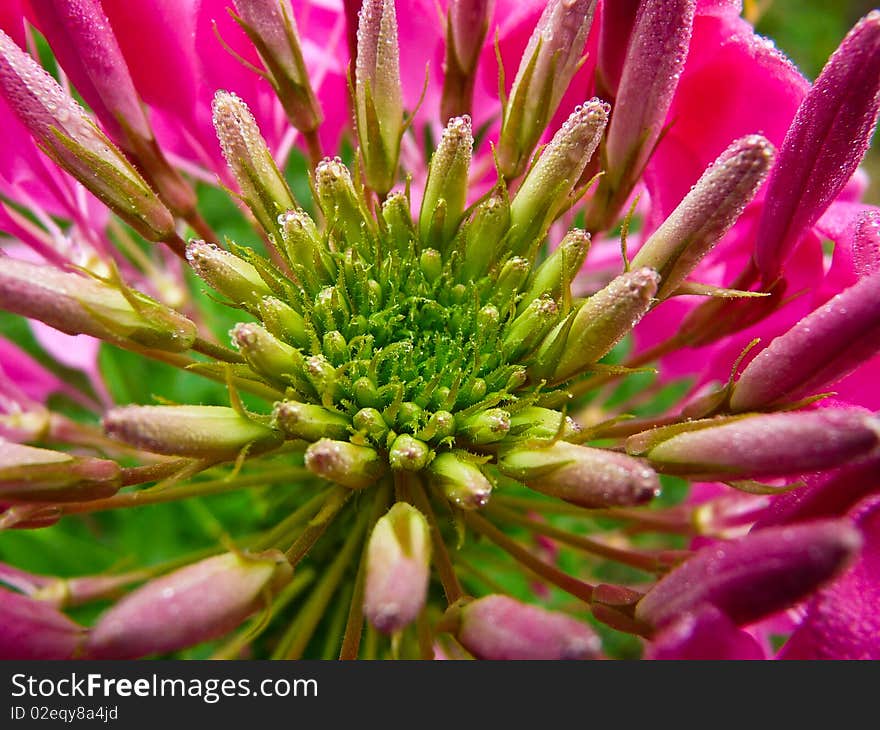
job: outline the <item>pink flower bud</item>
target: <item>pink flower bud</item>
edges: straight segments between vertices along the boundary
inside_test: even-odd
[[[656,473],[640,460],[610,451],[558,441],[548,448],[515,448],[502,454],[497,465],[503,473],[521,481],[531,488],[548,495],[588,508],[597,508],[641,504],[660,494],[660,485]]]
[[[212,459],[235,458],[246,446],[253,454],[278,446],[283,438],[279,432],[241,414],[232,408],[217,406],[139,406],[133,405],[112,409],[103,417],[103,426],[107,434],[119,440],[156,453]]]
[[[561,660],[596,659],[600,657],[601,645],[599,638],[587,624],[560,613],[525,604],[503,595],[490,595],[467,604],[460,611],[459,625],[456,635],[464,647],[478,658],[490,660]]]
[[[632,437],[627,441],[627,450],[634,454],[644,454],[659,471],[707,481],[783,476],[831,468],[870,454],[880,442],[880,427],[872,416],[861,410],[824,409],[818,410],[711,420],[691,424],[692,430],[676,433],[676,427],[655,429]]]
[[[675,619],[652,640],[646,651],[646,659],[657,660],[759,660],[765,658],[762,649],[752,636],[736,627],[730,619],[713,606],[706,604]]]
[[[844,521],[828,520],[781,528],[770,528],[734,541],[719,543],[704,548],[660,580],[636,606],[636,618],[660,628],[683,614],[707,603],[715,606],[738,625],[748,624],[793,605],[843,570],[857,554],[862,542],[858,531]]]
[[[233,303],[243,305],[256,310],[264,297],[272,294],[271,290],[259,275],[255,267],[243,259],[214,245],[198,240],[190,242],[186,250],[186,258],[196,273],[214,289],[230,299]]]
[[[154,241],[172,241],[176,239],[173,217],[141,176],[109,139],[96,127],[83,108],[28,54],[23,51],[4,33],[0,30],[0,92],[46,153],[144,237]]]
[[[86,629],[78,625],[50,604],[4,589],[0,587],[0,660],[56,660],[73,658],[78,654],[86,636]]]
[[[430,529],[426,519],[418,510],[406,503],[398,502],[377,522],[369,539],[366,556],[366,575],[364,605],[364,613],[373,626],[386,634],[398,631],[416,619],[425,604],[430,570],[431,542]]]
[[[86,334],[112,342],[134,344],[167,351],[181,351],[190,348],[196,337],[196,326],[186,317],[138,292],[131,290],[125,292],[104,282],[76,273],[63,272],[46,265],[40,265],[2,256],[0,260],[0,308],[41,321],[67,334]]]
[[[666,298],[673,293],[697,265],[731,229],[748,203],[752,200],[766,177],[774,158],[774,147],[767,139],[759,135],[750,135],[734,141],[705,172],[679,205],[655,232],[649,237],[631,263],[633,268],[645,266],[655,269],[661,275],[661,284],[657,295],[658,299]]]
[[[855,171],[868,148],[880,108],[880,12],[873,11],[855,25],[829,60],[799,108],[785,138],[767,188],[766,200],[755,244],[755,261],[765,283],[774,282],[805,229],[811,227],[840,192]]]
[[[118,490],[121,484],[119,467],[115,462],[94,458],[72,456],[66,453],[20,445],[0,440],[0,497],[3,501],[48,502],[82,501],[110,496]]]
[[[880,351],[880,272],[862,279],[795,324],[789,331],[776,338],[745,368],[736,384],[729,405],[733,412],[756,410],[787,402],[793,402],[805,396],[817,393],[839,381]]]
[[[594,225],[587,225],[592,230],[605,228],[612,223],[651,155],[662,131],[689,50],[696,0],[645,0],[641,4],[633,27],[606,142],[607,174],[600,182],[595,197],[595,210],[591,210],[591,217],[602,221]]]
[[[603,5],[596,71],[597,84],[600,88],[599,96],[613,102],[618,90],[629,43],[641,0],[614,0]]]
[[[447,12],[447,44],[444,68],[444,81],[441,105],[441,120],[445,121],[453,117],[471,113],[476,69],[481,48],[487,32],[494,3],[493,0],[450,0]]]
[[[170,652],[216,638],[235,628],[254,612],[267,605],[268,596],[279,589],[291,579],[292,571],[283,554],[275,550],[259,554],[226,553],[203,560],[149,582],[122,599],[101,615],[89,635],[85,653],[92,659],[127,659]]]
[[[428,465],[428,471],[432,478],[442,489],[446,497],[459,508],[467,510],[474,510],[485,506],[488,502],[492,489],[492,484],[483,473],[477,464],[467,458],[466,453],[442,452]]]

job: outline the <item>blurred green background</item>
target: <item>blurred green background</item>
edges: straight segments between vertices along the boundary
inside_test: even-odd
[[[759,32],[773,39],[778,47],[792,58],[806,76],[812,80],[818,75],[828,57],[858,19],[877,7],[877,3],[867,0],[744,0],[745,16],[754,23]],[[875,135],[875,143],[863,164],[872,179],[867,196],[868,202],[880,204],[880,152],[877,148]]]

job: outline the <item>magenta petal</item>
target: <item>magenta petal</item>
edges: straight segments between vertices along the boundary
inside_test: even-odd
[[[55,660],[72,658],[83,641],[86,630],[49,604],[0,588],[0,660]]]
[[[794,633],[779,655],[780,659],[880,660],[880,500],[876,496],[856,510],[855,519],[861,529],[865,542],[860,559],[844,576],[822,591],[808,604],[806,620]]]
[[[756,660],[765,659],[764,654],[759,644],[752,636],[736,627],[732,621],[714,606],[705,605],[683,615],[668,626],[653,639],[646,652],[645,658],[656,660]]]

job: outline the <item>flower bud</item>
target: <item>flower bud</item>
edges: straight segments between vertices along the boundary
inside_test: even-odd
[[[68,172],[147,240],[172,242],[176,240],[173,217],[143,178],[106,136],[97,128],[83,108],[28,54],[23,51],[4,33],[0,30],[0,91],[6,98],[11,108],[29,130],[45,153]]]
[[[499,246],[510,226],[510,203],[506,192],[495,193],[485,201],[479,204],[461,233],[463,249],[462,280],[476,280],[485,274],[495,260]]]
[[[336,278],[336,265],[312,218],[302,210],[298,209],[284,212],[277,217],[280,230],[280,248],[297,276],[311,294],[334,282]]]
[[[575,660],[596,659],[600,657],[601,645],[600,639],[589,625],[565,614],[522,603],[508,596],[495,594],[465,604],[460,610],[456,637],[466,649],[479,659],[494,660]]]
[[[382,197],[392,188],[396,175],[403,125],[403,103],[399,64],[399,50],[394,0],[364,0],[359,15],[355,80],[356,125],[367,185]]]
[[[51,660],[70,659],[78,656],[86,635],[86,629],[78,625],[50,604],[0,587],[0,660]]]
[[[516,447],[502,454],[497,465],[504,474],[517,479],[536,491],[588,508],[599,508],[640,504],[649,501],[660,493],[660,485],[656,473],[642,462],[629,456],[611,451],[558,441],[547,448]]]
[[[447,39],[443,91],[441,103],[441,120],[447,120],[457,115],[470,114],[473,98],[473,91],[480,51],[487,33],[494,0],[450,0],[448,5],[446,35]]]
[[[253,323],[238,323],[230,332],[233,344],[237,347],[250,367],[256,372],[272,380],[302,388],[306,365],[305,360],[298,350],[278,340],[262,327]]]
[[[387,470],[387,464],[374,449],[344,441],[324,438],[308,446],[305,456],[305,465],[313,474],[351,489],[362,489],[375,483]]]
[[[542,296],[533,300],[523,312],[511,322],[506,331],[502,345],[502,351],[508,361],[515,361],[519,360],[533,350],[548,333],[559,318],[559,308],[554,300],[548,296]]]
[[[526,406],[517,410],[511,414],[511,427],[507,439],[552,439],[558,437],[564,439],[579,432],[581,428],[575,421],[556,410],[534,406]]]
[[[646,660],[759,660],[765,658],[762,649],[751,635],[737,628],[735,624],[715,607],[707,604],[699,607],[675,619],[656,636],[652,640],[647,648]]]
[[[713,605],[739,625],[748,624],[793,605],[843,570],[860,550],[861,540],[859,532],[844,521],[825,520],[789,527],[766,529],[737,540],[707,546],[662,578],[637,605],[635,617],[659,628],[685,613],[705,604]]]
[[[3,256],[0,260],[0,307],[8,311],[39,320],[67,334],[85,334],[120,344],[135,344],[154,349],[176,352],[188,349],[196,338],[196,327],[189,319],[141,293],[130,290],[123,291],[104,282],[75,273],[66,273],[46,265],[39,265]]]
[[[311,441],[317,441],[322,438],[337,439],[346,439],[351,433],[349,420],[343,415],[327,409],[321,406],[299,403],[292,401],[284,401],[276,404],[273,411],[273,424],[290,438],[296,438]]]
[[[301,314],[284,302],[274,297],[268,296],[261,299],[259,307],[260,319],[271,334],[299,348],[303,348],[309,345],[309,337],[304,320]]]
[[[560,358],[550,376],[551,382],[561,382],[587,370],[589,365],[596,362],[611,350],[638,322],[645,315],[652,304],[660,282],[660,278],[655,270],[645,267],[627,272],[615,278],[604,288],[587,299],[576,312]],[[538,363],[536,371],[544,372],[549,363]]]
[[[174,212],[184,216],[193,212],[196,203],[195,192],[164,156],[156,141],[121,49],[99,0],[49,0],[29,6],[37,24],[67,76],[112,138],[138,166],[153,187]]]
[[[217,406],[139,406],[134,405],[111,409],[103,418],[104,431],[109,435],[126,443],[160,454],[212,459],[235,458],[246,446],[253,454],[268,450],[280,444],[282,437],[279,432],[242,415],[232,408]]]
[[[384,444],[384,440],[390,429],[379,411],[371,407],[367,407],[359,410],[354,416],[352,420],[355,431],[364,435],[377,445]]]
[[[557,301],[567,292],[571,282],[581,269],[589,249],[591,240],[590,234],[576,227],[568,232],[558,246],[535,271],[533,278],[520,306],[520,311],[533,300],[545,293]]]
[[[430,572],[431,542],[429,525],[423,514],[406,502],[398,502],[376,523],[366,548],[366,574],[364,600],[364,613],[374,627],[387,634],[401,630],[417,618],[425,603]]]
[[[599,96],[613,103],[617,93],[630,39],[641,0],[617,0],[603,5],[597,57],[596,80]]]
[[[470,510],[477,509],[484,506],[488,502],[492,489],[492,485],[476,464],[452,452],[445,452],[438,455],[428,466],[428,471],[450,501],[461,509]]]
[[[448,411],[442,410],[438,410],[431,414],[424,428],[415,435],[420,439],[435,443],[439,443],[454,436],[456,431],[455,416]]]
[[[648,161],[660,137],[688,52],[697,0],[647,0],[641,4],[633,27],[606,142],[606,175],[600,180],[588,218],[588,229],[604,230],[613,223]]]
[[[301,43],[290,0],[233,0],[239,16],[238,21],[254,45],[269,74],[269,80],[283,106],[290,121],[300,132],[307,133],[313,132],[323,120],[320,107],[312,89],[303,56]]]
[[[419,218],[420,236],[423,243],[443,249],[452,238],[458,228],[465,205],[469,169],[474,141],[472,134],[470,116],[450,118],[431,160]],[[441,207],[439,201],[444,201],[445,205]]]
[[[403,192],[391,192],[382,204],[381,213],[387,230],[386,237],[394,244],[393,249],[403,256],[410,256],[415,239],[415,227],[411,216],[409,200]]]
[[[498,152],[502,173],[508,178],[517,177],[523,172],[534,148],[557,109],[564,93],[581,63],[587,37],[590,31],[596,4],[595,0],[549,0],[524,52],[505,107]]]
[[[389,461],[391,468],[396,470],[419,471],[427,465],[431,457],[430,447],[422,441],[407,434],[400,434],[394,441],[389,452]]]
[[[263,138],[253,116],[245,103],[235,94],[224,91],[217,91],[212,102],[213,122],[225,159],[239,186],[242,197],[259,224],[267,234],[272,235],[276,232],[279,213],[296,207],[296,203]]]
[[[187,246],[186,258],[196,273],[210,286],[236,304],[258,312],[262,298],[273,293],[263,280],[254,266],[234,254],[200,240],[194,240]]]
[[[530,169],[511,204],[511,231],[509,239],[509,249],[516,254],[521,254],[539,246],[552,222],[572,201],[571,194],[600,141],[608,119],[610,108],[608,104],[593,98],[577,108],[557,132]]]
[[[151,581],[120,600],[99,617],[89,636],[86,648],[88,657],[98,659],[128,659],[171,652],[219,637],[235,628],[249,616],[267,604],[270,594],[276,592],[290,580],[292,571],[283,554],[276,550],[258,554],[227,553],[208,558]]]
[[[880,442],[880,427],[875,419],[862,410],[821,409],[817,410],[704,421],[696,430],[680,432],[662,441],[664,428],[631,437],[627,442],[628,453],[644,454],[656,468],[663,472],[683,475],[706,481],[781,476],[832,468],[871,453]]]
[[[355,188],[349,171],[339,158],[325,158],[315,169],[315,184],[319,203],[330,226],[341,240],[345,247],[350,247],[357,251],[369,251],[368,244],[375,235],[375,221],[369,214]]]
[[[510,415],[506,410],[496,408],[479,411],[471,416],[458,419],[457,434],[475,444],[488,444],[503,440],[510,429]]]
[[[868,148],[880,108],[880,12],[875,10],[863,18],[849,33],[831,57],[802,102],[787,133],[768,184],[765,202],[755,244],[755,261],[765,284],[772,284],[778,277],[783,265],[797,244],[803,231],[814,225],[851,177]]]
[[[531,268],[529,260],[523,257],[515,256],[507,260],[500,269],[491,293],[492,300],[497,303],[503,309],[507,309],[515,300],[528,278]]]
[[[0,439],[0,497],[3,501],[50,502],[82,501],[109,496],[115,493],[121,485],[119,467],[115,462],[95,458],[71,456],[65,453],[7,442]]]
[[[773,340],[744,370],[734,388],[730,403],[730,411],[737,412],[756,410],[786,402],[792,402],[832,385],[880,352],[880,272],[862,279],[795,324],[790,330]]]
[[[759,135],[749,135],[733,142],[704,173],[677,208],[647,240],[631,263],[633,268],[646,266],[654,269],[660,274],[661,282],[656,298],[663,299],[672,295],[705,255],[711,251],[730,229],[761,186],[772,164],[775,149],[767,139]]]

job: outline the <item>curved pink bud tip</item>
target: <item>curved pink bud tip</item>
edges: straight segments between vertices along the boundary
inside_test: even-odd
[[[635,617],[656,627],[664,627],[682,615],[705,604],[712,604],[738,625],[748,624],[793,605],[844,570],[860,550],[862,540],[859,532],[845,520],[827,520],[790,527],[766,529],[735,541],[718,543],[704,548],[660,580],[637,605]]]
[[[74,658],[84,641],[86,629],[77,624],[50,604],[4,589],[0,587],[0,660],[54,660]]]
[[[647,648],[645,658],[653,660],[759,660],[765,658],[762,649],[752,636],[741,630],[726,616],[713,606],[704,605],[677,618],[655,637]]]
[[[863,410],[833,409],[772,414],[725,420],[721,419],[719,424],[677,434],[649,449],[646,455],[654,467],[663,472],[687,475],[692,479],[713,480],[782,476],[832,468],[870,454],[880,444],[880,431],[877,420]],[[628,448],[638,443],[640,436],[631,438]]]
[[[829,60],[799,108],[783,143],[768,185],[765,205],[756,240],[755,261],[764,281],[769,284],[776,280],[804,230],[812,226],[836,197],[853,174],[868,148],[880,107],[880,12],[875,10],[855,25]]]
[[[431,546],[430,528],[424,516],[417,510],[406,503],[398,502],[376,523],[367,545],[364,613],[371,624],[384,633],[392,633],[405,627],[417,618],[425,603],[429,579]]]
[[[480,659],[497,660],[559,660],[596,659],[600,657],[601,647],[600,639],[588,625],[564,614],[521,603],[505,595],[490,595],[467,604],[462,608],[457,638],[467,650]]]
[[[779,659],[880,660],[880,536],[880,500],[876,497],[863,503],[852,516],[864,535],[865,544],[858,561],[842,577],[825,588],[808,604],[806,618],[783,648]]]
[[[817,393],[842,379],[880,351],[880,272],[866,277],[802,319],[787,332],[773,340],[743,371],[736,385],[730,402],[731,410],[737,412],[756,410],[783,402],[793,402],[805,396]]]
[[[86,652],[89,657],[99,659],[127,659],[170,652],[218,637],[233,629],[253,613],[263,607],[268,596],[290,580],[292,571],[283,554],[277,550],[255,555],[228,553],[206,559],[151,581],[119,601],[100,616],[88,639]]]
[[[610,101],[616,96],[622,73],[628,47],[640,3],[640,0],[614,0],[603,5],[602,10],[596,73],[600,96]]]

